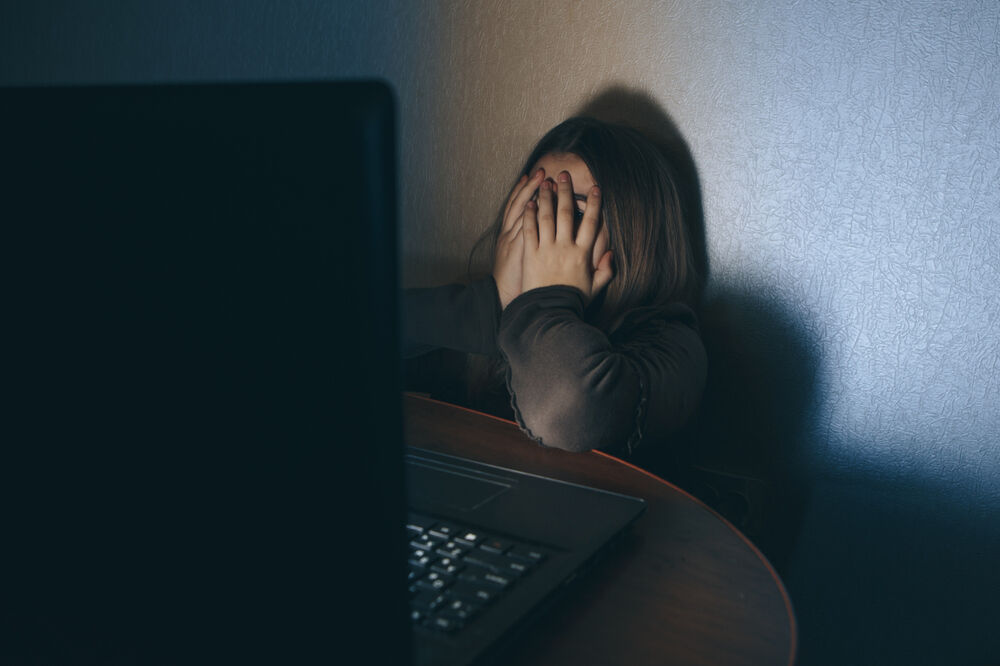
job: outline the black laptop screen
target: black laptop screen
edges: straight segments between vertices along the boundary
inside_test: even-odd
[[[349,652],[373,616],[393,639],[365,649],[377,661],[401,663],[408,653],[401,561],[401,448],[396,340],[395,141],[392,94],[378,83],[300,83],[0,89],[0,234],[4,323],[3,513],[5,549],[1,620],[20,639],[1,648],[0,661],[189,661],[230,661],[237,655],[303,656]]]

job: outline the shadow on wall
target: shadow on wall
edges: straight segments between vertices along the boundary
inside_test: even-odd
[[[634,461],[692,492],[723,515],[755,541],[779,570],[784,568],[800,528],[806,497],[795,462],[799,458],[796,450],[813,402],[817,346],[790,312],[783,311],[773,299],[711,285],[700,306],[702,332],[709,358],[709,379],[700,413],[674,450],[665,454],[645,452]],[[700,184],[694,159],[685,140],[665,110],[647,93],[622,87],[611,87],[580,108],[576,113],[634,127],[656,143],[677,169],[681,197],[702,288],[708,287],[710,274]]]
[[[720,496],[720,511],[756,542],[779,571],[784,571],[800,530],[807,502],[805,476],[799,464],[804,433],[810,431],[817,367],[816,344],[791,312],[782,309],[775,301],[745,293],[714,291],[706,300],[700,312],[704,340],[710,361],[708,381],[704,402],[694,429],[697,439],[692,444],[692,464],[712,491]]]

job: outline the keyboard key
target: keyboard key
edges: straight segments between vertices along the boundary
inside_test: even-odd
[[[445,618],[455,625],[459,628],[463,627],[465,624],[471,617],[465,617],[460,614],[452,612],[446,608],[437,613],[436,617]]]
[[[435,549],[441,542],[438,540],[430,538],[426,535],[420,535],[420,536],[410,540],[409,545],[411,549],[431,551]]]
[[[513,581],[512,577],[491,572],[483,575],[482,581],[493,584],[501,588],[507,588]]]
[[[459,620],[466,621],[472,618],[479,611],[479,606],[465,599],[452,599],[443,606],[442,614],[453,616]]]
[[[490,572],[490,570],[479,565],[467,562],[465,567],[458,575],[458,579],[473,582],[478,582],[485,574]]]
[[[436,591],[441,591],[450,585],[454,579],[450,576],[448,576],[432,571],[422,578],[418,579],[414,584],[419,588],[428,589]]]
[[[480,544],[479,548],[487,552],[497,554],[502,554],[512,546],[511,542],[497,538],[488,538]]]
[[[474,551],[469,553],[465,556],[464,561],[471,564],[476,564],[497,573],[506,571],[508,564],[508,559],[503,556],[481,551]]]
[[[531,567],[531,564],[517,560],[508,558],[506,564],[506,573],[512,573],[517,576],[525,575]]]
[[[440,580],[430,580],[426,578],[421,578],[414,585],[416,588],[433,592],[441,592],[446,586],[445,582]]]
[[[434,520],[424,517],[422,517],[411,514],[407,519],[406,524],[406,530],[412,534],[422,534],[434,524]]]
[[[424,551],[416,551],[416,553],[411,554],[411,556],[408,560],[408,562],[411,567],[423,569],[432,566],[438,559],[438,557]]]
[[[466,549],[458,546],[453,542],[449,542],[435,549],[435,553],[443,557],[454,559],[460,558],[465,554]]]
[[[447,617],[448,616],[438,615],[429,620],[428,625],[432,628],[447,633],[452,633],[462,626],[461,622],[455,618]]]
[[[508,587],[512,581],[512,577],[502,575],[477,565],[475,566],[469,566],[458,575],[461,580],[496,590]]]
[[[447,597],[437,592],[430,590],[420,590],[410,601],[410,605],[411,609],[421,610],[426,612],[431,611],[441,606],[447,602]]]
[[[531,547],[520,545],[514,545],[506,554],[507,556],[520,561],[536,564],[544,560],[546,556],[541,550]]]
[[[438,523],[429,530],[430,535],[437,537],[444,540],[452,540],[459,531],[459,528],[451,524],[441,522],[443,523]]]
[[[439,573],[454,576],[462,569],[462,565],[452,558],[444,557],[431,566],[432,570]]]
[[[455,541],[464,545],[475,546],[481,543],[486,537],[481,533],[473,531],[464,531],[455,536]]]
[[[490,603],[494,597],[495,590],[463,580],[457,580],[449,590],[449,596],[468,601],[480,605],[484,605]]]

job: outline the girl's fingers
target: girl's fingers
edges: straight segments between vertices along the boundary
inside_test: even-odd
[[[534,201],[529,201],[526,205],[522,220],[521,230],[525,250],[529,251],[537,249],[539,243],[537,214],[536,216],[537,206]]]
[[[558,193],[555,239],[559,242],[572,243],[573,239],[576,207],[570,176],[568,172],[564,171],[559,174],[556,186]]]
[[[608,249],[609,245],[609,238],[607,233],[602,233],[602,223],[598,219],[597,227],[596,238],[592,252],[591,251],[594,270],[596,270],[600,260]]]
[[[508,223],[510,219],[509,214],[515,200],[517,196],[523,188],[527,181],[527,176],[522,175],[517,182],[512,190],[505,207],[503,218],[504,222],[504,230],[508,229]]]
[[[607,251],[602,254],[598,262],[593,275],[591,298],[595,296],[609,284],[614,274],[612,267],[612,251]]]
[[[576,236],[576,243],[579,247],[588,248],[594,247],[595,240],[598,236],[600,205],[600,192],[599,188],[595,186],[589,192],[582,220]],[[598,258],[603,252],[603,248],[600,253],[594,253]]]
[[[517,242],[516,240],[522,229],[523,220],[519,217],[514,226],[508,230],[502,232],[498,239],[497,245],[498,251],[502,248],[512,247]]]
[[[549,181],[543,181],[539,189],[537,205],[537,235],[539,244],[544,243],[551,243],[555,240],[556,234],[556,222],[554,218],[552,195],[552,183]]]
[[[544,169],[539,169],[531,176],[522,176],[512,192],[505,210],[504,219],[504,229],[512,228],[514,220],[518,219],[523,212],[525,204],[530,200],[544,177]]]

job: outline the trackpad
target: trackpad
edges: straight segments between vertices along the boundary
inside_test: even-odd
[[[431,504],[464,511],[472,511],[507,491],[513,485],[510,481],[497,477],[482,475],[474,471],[428,465],[411,459],[407,471],[408,493],[411,500],[421,505]]]

